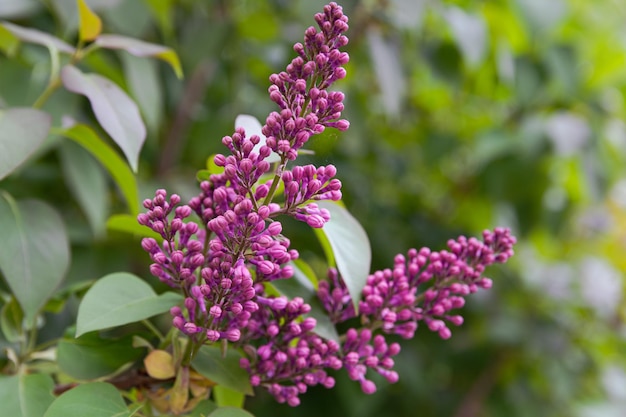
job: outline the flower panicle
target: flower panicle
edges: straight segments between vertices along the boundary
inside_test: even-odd
[[[342,118],[344,94],[328,89],[346,75],[344,66],[349,60],[348,54],[339,50],[347,44],[348,19],[340,6],[332,2],[314,17],[318,27],[306,29],[303,43],[294,44],[296,56],[284,71],[270,77],[269,97],[280,108],[268,116],[262,130],[263,138],[239,128],[221,140],[230,153],[216,155],[213,162],[224,170],[200,182],[200,192],[183,205],[178,195],[157,189],[154,198],[143,201],[146,212],[138,215],[137,220],[160,236],[162,243],[153,238],[143,238],[142,247],[151,257],[150,273],[161,281],[183,293],[185,302],[171,308],[172,324],[196,346],[226,340],[246,352],[239,365],[249,372],[251,385],[264,387],[280,402],[295,406],[300,405],[300,395],[316,384],[331,389],[336,382],[328,370],[345,369],[350,379],[358,382],[364,394],[372,394],[378,389],[368,374],[377,373],[390,383],[398,381],[393,359],[400,351],[400,344],[387,342],[387,335],[413,338],[420,322],[446,339],[452,336],[448,324],[461,325],[464,318],[452,311],[464,307],[466,295],[492,287],[492,281],[482,275],[486,268],[495,263],[504,263],[512,256],[515,239],[507,228],[484,232],[481,240],[462,236],[448,242],[447,250],[412,249],[395,257],[393,267],[369,274],[355,309],[352,296],[336,269],[328,270],[328,279],[319,283],[317,295],[332,324],[360,322],[360,326],[351,328],[337,340],[327,340],[316,332],[317,321],[311,317],[312,306],[302,299],[268,294],[268,284],[275,280],[291,278],[295,272],[292,262],[300,256],[282,232],[281,215],[289,216],[314,228],[322,228],[330,219],[330,212],[319,202],[341,200],[341,183],[334,165],[316,167],[312,165],[287,167],[310,138],[330,127],[345,131],[350,123]],[[285,190],[278,203],[271,200],[278,189]]]
[[[344,34],[348,29],[348,19],[340,6],[333,2],[324,7],[324,11],[314,16],[320,30],[310,27],[305,32],[304,43],[296,43],[293,48],[297,55],[287,67],[285,71],[270,76],[271,85],[268,90],[271,100],[279,106],[280,111],[271,113],[267,118],[261,132],[267,137],[267,145],[285,160],[295,160],[298,154],[298,150],[304,146],[311,136],[321,133],[328,127],[336,128],[341,131],[349,129],[349,121],[340,118],[343,110],[344,93],[327,90],[336,81],[346,77],[345,65],[349,60],[349,54],[338,49],[348,44],[348,39]]]

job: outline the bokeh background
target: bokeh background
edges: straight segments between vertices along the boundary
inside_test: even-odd
[[[364,396],[358,385],[340,376],[334,390],[315,389],[303,397],[303,405],[293,410],[260,392],[245,404],[256,416],[417,416],[424,417],[541,416],[618,417],[626,411],[626,305],[623,298],[626,239],[626,4],[620,0],[347,0],[341,3],[350,18],[348,77],[336,86],[347,95],[345,114],[352,126],[346,133],[326,132],[309,146],[315,153],[306,160],[315,164],[336,164],[344,187],[344,201],[369,234],[374,254],[372,269],[390,267],[394,255],[411,247],[443,248],[447,240],[460,234],[477,235],[485,228],[510,226],[519,239],[515,257],[505,266],[488,270],[495,287],[468,300],[465,324],[446,342],[422,327],[396,360],[401,379],[395,386],[380,382],[376,395]],[[195,194],[196,176],[211,154],[223,151],[220,138],[232,133],[235,116],[249,113],[262,120],[275,108],[267,96],[268,75],[281,70],[293,58],[292,45],[299,40],[325,2],[317,0],[93,0],[87,2],[104,18],[105,30],[171,46],[181,57],[186,79],[178,80],[167,65],[116,51],[93,54],[83,64],[84,69],[103,74],[122,86],[139,103],[150,134],[140,159],[139,177],[144,197],[160,186],[187,196]],[[73,259],[66,290],[113,271],[130,270],[148,279],[147,260],[136,239],[104,230],[104,219],[124,209],[118,191],[105,182],[97,205],[102,221],[97,234],[74,199],[58,140],[51,136],[48,146],[24,169],[1,184],[16,198],[42,197],[61,211],[71,235]],[[45,48],[25,44],[12,55],[0,45],[0,106],[30,106],[48,81],[49,61]],[[75,41],[77,22],[74,0],[0,0],[0,18]],[[59,127],[65,114],[80,120],[94,119],[86,99],[58,91],[46,105]],[[322,254],[312,232],[289,223],[295,247],[319,270]],[[68,308],[49,316],[42,338],[74,321],[75,310]]]

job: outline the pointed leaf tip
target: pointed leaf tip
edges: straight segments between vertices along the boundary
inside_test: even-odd
[[[170,65],[179,79],[184,77],[181,64],[177,54],[172,49],[165,46],[146,42],[134,38],[112,34],[105,34],[98,37],[95,43],[102,48],[113,49],[121,49],[126,51],[133,55],[140,57],[153,57],[164,61]]]
[[[89,7],[84,0],[77,0],[77,3],[79,15],[79,36],[81,41],[93,41],[100,35],[102,28],[102,24],[101,20]]]
[[[84,74],[77,68],[71,65],[66,65],[61,72],[61,79],[66,89],[72,92],[86,96],[89,100],[94,113],[98,121],[103,128],[119,146],[124,153],[133,171],[137,172],[139,154],[146,138],[147,133],[137,105],[122,89],[110,80],[97,74]]]

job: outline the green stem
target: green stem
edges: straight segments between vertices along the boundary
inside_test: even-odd
[[[37,332],[37,326],[35,322],[32,327],[29,331],[29,333],[27,337],[27,341],[26,348],[24,352],[22,352],[22,358],[27,358],[34,349],[36,344]]]
[[[283,155],[281,158],[281,161],[278,167],[275,175],[270,189],[268,193],[263,202],[263,205],[268,205],[272,200],[275,192],[281,180],[281,175],[286,165],[286,156]]]
[[[149,329],[154,335],[158,337],[160,341],[164,341],[165,337],[156,326],[146,319],[145,319],[141,321],[143,325]]]
[[[51,80],[48,84],[46,88],[38,98],[37,98],[32,107],[38,109],[40,109],[54,92],[61,86],[61,82],[60,77],[57,76],[54,80]]]

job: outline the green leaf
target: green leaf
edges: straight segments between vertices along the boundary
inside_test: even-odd
[[[21,40],[26,42],[33,43],[45,46],[51,51],[56,50],[69,54],[75,53],[75,48],[60,39],[49,34],[35,29],[26,28],[7,22],[0,22],[0,25],[7,29],[15,36]]]
[[[65,65],[61,71],[61,79],[66,89],[72,92],[86,96],[89,100],[93,111],[98,121],[102,127],[121,148],[135,173],[137,170],[139,154],[146,137],[146,130],[137,105],[123,90],[110,80],[97,74],[84,74],[77,68],[71,65]]]
[[[89,7],[84,0],[77,0],[79,19],[79,39],[82,41],[92,41],[100,35],[102,28],[102,21]]]
[[[182,295],[169,291],[158,296],[147,282],[132,274],[122,272],[107,275],[99,279],[86,293],[79,307],[77,321],[76,338],[88,332],[133,323],[168,311],[172,307],[181,302]]]
[[[11,173],[42,145],[47,136],[51,123],[51,117],[46,113],[39,110],[28,108],[12,108],[5,110],[0,110],[0,180]]]
[[[137,183],[134,175],[121,157],[88,126],[79,124],[67,129],[55,132],[73,140],[82,146],[92,154],[107,170],[121,191],[128,205],[130,212],[136,215],[139,211],[139,201]]]
[[[322,201],[318,203],[319,207],[329,210],[331,217],[330,221],[325,224],[322,230],[328,240],[333,252],[337,268],[346,285],[355,307],[358,308],[358,301],[370,271],[371,259],[371,249],[368,237],[361,225],[344,207],[336,203],[328,201]]]
[[[39,310],[43,307],[65,276],[70,260],[69,242],[63,222],[55,210],[43,202],[35,200],[27,200],[16,202],[8,193],[1,193],[0,198],[0,228],[2,235],[0,242],[0,268],[10,288],[20,304],[28,327],[32,327]]]
[[[249,381],[249,376],[245,370],[240,367],[239,362],[241,355],[235,349],[228,349],[224,358],[220,348],[213,346],[202,346],[191,364],[197,372],[218,384],[247,395],[252,395],[253,391]]]
[[[196,405],[193,410],[189,415],[189,417],[205,417],[218,408],[213,401],[209,400],[203,400]]]
[[[130,233],[136,236],[145,237],[152,237],[158,241],[162,241],[162,237],[151,229],[138,223],[136,217],[128,214],[117,214],[119,215],[114,215],[109,218],[106,225],[109,230],[112,230],[126,233]]]
[[[240,408],[232,407],[220,407],[206,417],[255,417],[247,411]]]
[[[21,374],[12,376],[0,376],[0,401],[3,416],[18,417],[41,417],[54,400],[53,392],[54,386],[54,382],[49,375],[41,374]]]
[[[101,382],[94,382],[81,385],[69,390],[54,400],[54,401],[43,416],[49,417],[131,417],[131,412],[127,407],[119,391],[112,384]]]
[[[242,393],[228,388],[222,385],[218,385],[212,388],[212,392],[213,396],[218,407],[235,407],[239,409],[243,407],[245,399],[245,395]]]
[[[59,341],[57,349],[57,362],[61,370],[72,377],[81,380],[95,379],[113,374],[125,365],[136,361],[143,356],[144,350],[133,348],[133,335],[128,335],[120,339],[104,339],[93,333],[71,340],[64,339]]]
[[[141,40],[119,35],[108,34],[99,36],[95,43],[102,48],[113,49],[122,49],[136,56],[143,57],[152,57],[160,59],[166,62],[172,67],[178,78],[183,78],[182,68],[177,54],[170,48],[161,45],[145,42]]]
[[[14,343],[25,341],[24,335],[23,322],[23,313],[15,297],[11,297],[10,301],[3,306],[0,312],[0,327],[7,341]]]
[[[100,237],[104,235],[108,208],[107,187],[105,175],[102,169],[93,158],[82,148],[75,143],[66,141],[62,143],[59,149],[64,177],[66,183],[81,207],[96,237]]]

